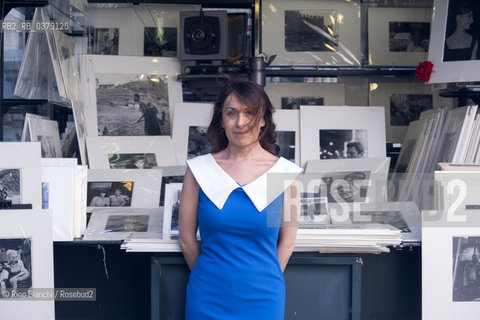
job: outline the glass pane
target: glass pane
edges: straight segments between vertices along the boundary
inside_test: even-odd
[[[3,119],[3,141],[9,141],[13,142],[17,141],[21,141],[21,139],[25,117],[25,113],[32,113],[41,115],[48,116],[48,104],[43,104],[41,105],[21,105],[12,107],[4,114]]]

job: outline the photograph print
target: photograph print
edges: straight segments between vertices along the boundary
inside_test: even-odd
[[[452,240],[453,257],[452,294],[453,292],[452,301],[455,302],[480,302],[480,236],[469,236],[467,237],[453,237]]]
[[[98,133],[99,136],[136,136],[167,135],[171,134],[169,107],[168,84],[168,80],[166,75],[153,74],[146,76],[142,74],[96,74],[96,90]]]
[[[443,62],[454,61],[478,60],[480,58],[479,45],[480,19],[480,3],[475,0],[449,0],[448,5],[444,41]]]
[[[359,223],[360,224],[386,224],[391,226],[401,231],[402,233],[411,232],[411,231],[407,223],[403,217],[401,211],[361,211],[360,214],[362,216],[368,216],[370,219],[370,221],[363,221],[356,221],[352,212],[351,215],[351,220],[353,224]]]
[[[13,238],[9,239],[0,239],[0,289],[27,289],[32,287],[32,271],[31,248],[31,238]]]
[[[114,154],[108,154],[109,166],[110,169],[149,169],[153,168],[158,167],[156,159],[156,155],[153,153],[118,153]]]
[[[389,21],[389,52],[428,52],[430,32],[430,23],[426,22],[407,22]]]
[[[178,183],[183,184],[183,181],[184,175],[179,175],[177,176],[162,176],[161,188],[160,197],[160,202],[159,206],[162,207],[164,206],[165,198],[165,186],[171,183]]]
[[[173,27],[144,27],[144,56],[175,57],[177,56],[177,28]]]
[[[288,52],[303,52],[307,51],[322,52],[336,52],[338,48],[338,20],[340,16],[337,11],[309,11],[285,10],[285,50]]]
[[[93,48],[93,54],[102,55],[118,55],[119,49],[119,28],[96,28],[94,32],[94,36],[90,39],[93,41],[93,46],[90,47]]]
[[[107,232],[147,232],[148,229],[149,215],[109,215],[106,223],[104,231]]]
[[[408,126],[411,121],[418,120],[421,112],[433,108],[433,98],[431,94],[390,94],[390,126]]]
[[[187,159],[189,159],[202,155],[209,153],[211,150],[211,145],[208,140],[206,135],[208,127],[206,126],[189,126]]]
[[[281,97],[281,109],[288,109],[299,110],[301,105],[320,105],[318,106],[324,105],[324,98],[322,97],[297,97],[290,96],[286,97]]]
[[[282,157],[295,163],[295,131],[276,131],[277,135],[275,146],[275,152],[278,157]]]
[[[322,177],[322,181],[325,183],[327,192],[327,198],[329,203],[346,202],[350,203],[357,202],[364,202],[366,199],[368,191],[368,185],[370,178],[370,171],[351,171],[347,172],[332,172],[327,175]]]
[[[21,204],[21,174],[20,169],[4,169],[0,168],[0,200],[2,207],[10,207],[11,204]]]
[[[367,138],[367,129],[342,129],[338,130],[332,129],[319,129],[319,159],[334,159],[357,158],[367,158],[368,151]]]
[[[313,225],[311,226],[320,225],[325,225],[330,224],[330,220],[328,212],[328,203],[327,198],[320,195],[321,194],[307,193],[301,193],[301,209],[299,221],[299,225],[302,227],[306,225]]]
[[[58,138],[52,136],[42,135],[37,135],[37,139],[41,144],[41,157],[44,158],[62,158],[61,150],[59,146],[57,145],[58,139]]]
[[[87,182],[87,206],[92,207],[130,207],[131,203],[132,195],[134,184],[132,181],[123,181],[119,182],[105,181],[97,181],[93,182]]]

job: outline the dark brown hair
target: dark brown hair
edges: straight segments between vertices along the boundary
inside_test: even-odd
[[[274,108],[269,98],[261,86],[253,82],[239,79],[233,79],[226,75],[222,75],[217,79],[220,87],[214,107],[212,119],[208,128],[207,133],[208,139],[212,145],[212,153],[218,152],[226,148],[229,143],[222,125],[222,116],[224,104],[232,93],[241,103],[254,109],[255,113],[254,121],[250,124],[252,127],[257,125],[263,117],[265,124],[260,130],[259,141],[262,148],[275,155],[275,144],[276,138],[275,125],[273,121],[273,116]]]

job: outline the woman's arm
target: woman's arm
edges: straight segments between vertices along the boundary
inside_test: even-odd
[[[300,215],[300,185],[298,180],[295,180],[286,190],[284,194],[283,209],[282,221],[279,232],[279,236],[277,244],[277,252],[280,265],[282,272],[283,272],[294,249],[298,225],[298,219]]]
[[[27,279],[29,276],[30,275],[29,272],[24,266],[23,262],[20,259],[17,263],[19,270],[20,268],[20,273],[11,278],[11,279],[18,280],[18,281]]]
[[[478,39],[476,39],[475,42],[474,46],[472,50],[471,60],[475,60],[477,59],[478,45]]]
[[[192,270],[200,254],[200,245],[196,238],[198,224],[197,215],[199,197],[198,199],[199,186],[192,173],[188,167],[185,174],[180,198],[179,217],[179,242],[183,252],[186,261],[191,271]]]

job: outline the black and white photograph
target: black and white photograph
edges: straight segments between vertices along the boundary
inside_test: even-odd
[[[480,302],[480,236],[473,236],[455,237],[452,238],[453,260],[452,291],[452,302]]]
[[[451,0],[448,3],[448,11],[446,21],[446,29],[444,39],[443,61],[458,61],[477,60],[480,58],[478,33],[480,32],[480,5],[479,1]]]
[[[328,212],[328,202],[327,198],[322,196],[319,194],[305,193],[301,193],[301,211],[299,221],[300,228],[306,225],[323,225],[330,224],[330,220]]]
[[[110,169],[149,169],[158,167],[156,159],[156,155],[153,153],[116,153],[114,154],[108,154],[109,165]]]
[[[332,51],[336,53],[338,45],[338,22],[337,24],[338,15],[338,11],[309,11],[285,10],[285,50],[292,52],[314,51],[318,52],[327,51]]]
[[[275,145],[275,152],[277,156],[282,157],[295,163],[295,150],[296,146],[295,141],[296,141],[295,136],[295,131],[277,131],[277,139]]]
[[[345,130],[344,129],[338,130],[327,130],[319,129],[319,159],[334,159],[357,158],[367,158],[368,151],[367,138],[367,130],[363,129]]]
[[[134,185],[134,181],[123,181],[119,182],[115,181],[96,181],[87,183],[87,207],[130,207]]]
[[[281,97],[281,109],[288,109],[299,110],[301,105],[324,105],[324,98],[322,97],[297,97],[290,96],[286,97]]]
[[[32,287],[32,269],[31,246],[31,238],[13,238],[9,239],[0,239],[0,289],[27,289]]]
[[[104,232],[147,232],[148,229],[149,215],[112,215],[108,216]]]
[[[164,239],[169,238],[173,235],[178,235],[178,220],[179,216],[180,196],[182,187],[182,183],[170,183],[165,185],[164,215],[163,224],[163,231]]]
[[[426,22],[421,22],[389,21],[389,52],[428,52],[430,32],[430,23]]]
[[[188,149],[187,158],[189,159],[197,156],[206,154],[211,151],[211,145],[207,138],[206,132],[208,127],[204,126],[189,126],[188,143]]]
[[[408,126],[411,121],[418,120],[421,112],[433,108],[433,98],[431,94],[390,94],[390,126]]]
[[[118,55],[119,49],[119,28],[96,28],[94,32],[94,36],[90,39],[93,41],[93,54],[102,55]]]
[[[391,226],[399,230],[403,233],[411,232],[410,228],[405,220],[402,215],[401,211],[361,211],[359,216],[363,216],[359,221],[355,220],[355,216],[351,212],[351,220],[353,224],[386,224]],[[371,221],[362,221],[365,219],[369,219]]]
[[[56,146],[56,141],[59,139],[53,136],[37,135],[37,139],[41,144],[41,154],[42,158],[61,158],[62,154],[57,152],[58,148]]]
[[[350,203],[355,202],[364,202],[367,196],[369,185],[370,175],[370,171],[352,171],[348,172],[331,172],[321,178],[325,184],[329,203],[346,202]]]
[[[12,204],[21,204],[21,169],[4,169],[0,168],[0,200],[3,206],[6,206]]]
[[[97,110],[98,132],[98,136],[136,136],[167,135],[171,134],[169,107],[168,84],[168,79],[166,75],[151,75],[147,76],[138,74],[96,74],[96,81],[98,81],[96,90]]]
[[[144,27],[144,56],[175,57],[177,56],[177,28],[173,27]]]

